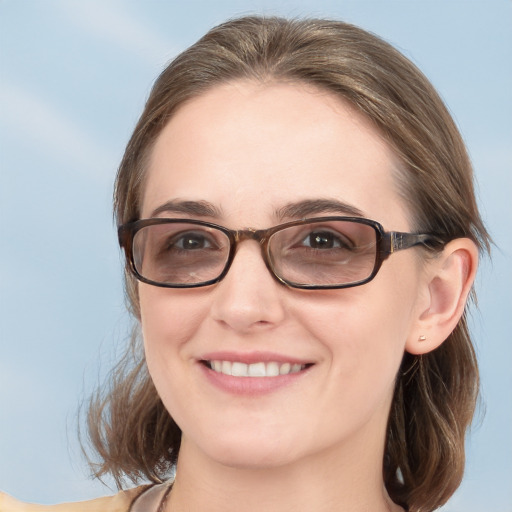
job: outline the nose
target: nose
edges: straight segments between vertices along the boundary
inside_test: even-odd
[[[286,289],[276,281],[267,268],[261,254],[260,245],[254,241],[246,241],[240,244],[229,271],[222,281],[215,286],[213,303],[211,309],[211,314],[214,320],[235,331],[245,334],[267,328],[272,328],[281,322],[285,316],[283,297]]]

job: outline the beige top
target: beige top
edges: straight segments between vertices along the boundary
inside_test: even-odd
[[[170,483],[166,483],[159,485],[147,485],[120,492],[113,496],[105,497],[92,500],[74,503],[67,503],[55,505],[39,505],[26,503],[19,501],[12,497],[4,493],[0,492],[0,512],[159,512],[160,505],[170,487]]]

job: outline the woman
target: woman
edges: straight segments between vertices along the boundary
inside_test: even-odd
[[[471,167],[461,138],[444,105],[423,75],[404,57],[376,36],[342,22],[248,17],[221,24],[171,63],[157,80],[121,162],[114,196],[120,243],[126,254],[126,290],[138,327],[126,357],[113,372],[110,390],[93,398],[88,418],[90,437],[101,461],[93,466],[96,474],[154,482],[101,502],[77,505],[83,510],[179,511],[183,510],[432,511],[447,501],[461,482],[464,464],[464,436],[474,411],[478,388],[478,370],[464,314],[476,270],[479,250],[488,248],[488,237],[475,204]]]

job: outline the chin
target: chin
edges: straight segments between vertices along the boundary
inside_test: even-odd
[[[282,467],[292,462],[290,455],[277,453],[273,450],[265,450],[259,446],[255,446],[251,449],[245,449],[239,450],[231,448],[231,451],[227,452],[222,450],[211,454],[213,459],[224,466],[236,469],[251,470],[255,471],[260,470],[265,470]]]
[[[284,466],[293,461],[295,449],[288,441],[293,436],[289,436],[287,441],[285,436],[270,435],[266,432],[249,432],[243,429],[236,431],[226,429],[220,434],[209,435],[196,445],[208,458],[224,466],[233,468],[254,470],[274,468]],[[295,446],[301,446],[297,441]]]

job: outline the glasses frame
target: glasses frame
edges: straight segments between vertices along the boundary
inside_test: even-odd
[[[142,219],[119,226],[118,231],[119,244],[125,253],[128,266],[131,272],[139,281],[152,285],[165,288],[195,288],[209,286],[219,282],[226,276],[233,262],[239,244],[247,240],[253,240],[259,243],[263,259],[267,268],[271,274],[279,283],[292,288],[316,290],[321,289],[339,289],[359,286],[370,282],[377,274],[385,260],[393,253],[420,245],[430,249],[437,249],[443,247],[445,243],[442,239],[433,234],[386,231],[381,224],[376,221],[361,217],[335,216],[318,217],[306,218],[281,224],[265,229],[252,229],[232,230],[217,224],[200,220],[181,218],[154,218]],[[376,231],[376,256],[373,270],[367,278],[352,283],[333,285],[306,285],[287,280],[278,275],[272,265],[268,248],[269,241],[272,235],[286,228],[320,222],[329,222],[332,221],[347,221],[371,226]],[[189,284],[170,284],[153,281],[141,275],[136,269],[133,256],[133,241],[136,233],[147,226],[175,223],[184,223],[217,229],[222,232],[229,238],[230,248],[224,269],[218,277],[205,282]]]

